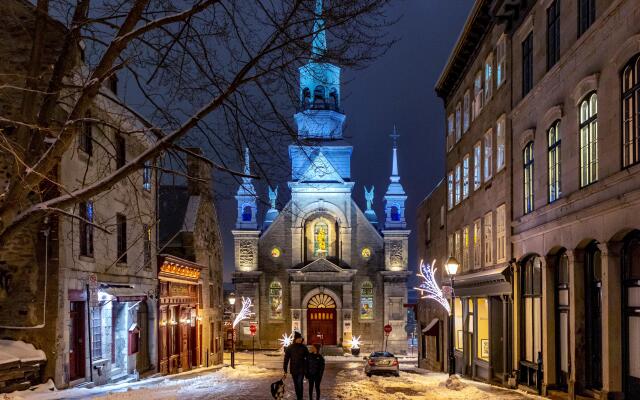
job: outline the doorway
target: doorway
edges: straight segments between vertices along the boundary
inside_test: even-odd
[[[623,284],[622,288],[623,326],[622,332],[623,340],[623,385],[625,398],[640,398],[640,232],[634,232],[626,241],[623,250]]]
[[[85,346],[84,342],[85,330],[85,301],[70,301],[70,328],[69,371],[70,382],[85,377],[85,371],[86,367],[85,362]]]
[[[336,305],[334,299],[330,296],[321,292],[311,298],[307,306],[307,344],[319,343],[326,345],[337,345],[337,320]]]

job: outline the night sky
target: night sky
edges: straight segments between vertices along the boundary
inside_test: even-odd
[[[473,0],[399,0],[390,11],[390,18],[400,18],[399,22],[389,28],[389,36],[399,40],[386,54],[364,70],[356,71],[343,70],[342,105],[347,117],[345,132],[354,147],[352,159],[352,178],[356,183],[354,199],[361,208],[365,209],[363,185],[375,185],[374,207],[380,221],[384,218],[382,197],[387,187],[391,170],[391,140],[389,136],[395,123],[399,134],[399,170],[403,186],[407,194],[406,215],[408,226],[412,231],[409,250],[411,270],[415,270],[416,258],[415,209],[443,176],[444,121],[442,101],[435,96],[434,87],[461,30],[472,5]],[[234,266],[233,237],[231,233],[236,219],[236,204],[233,196],[237,187],[223,186],[218,189],[231,192],[221,194],[217,205],[224,239],[224,258],[225,282],[230,282]],[[286,182],[279,182],[281,190],[286,188]]]

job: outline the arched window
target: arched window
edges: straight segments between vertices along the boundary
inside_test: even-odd
[[[323,221],[319,221],[314,226],[314,255],[318,257],[326,257],[328,253],[329,245],[329,229],[328,224]]]
[[[331,99],[331,106],[334,110],[338,110],[339,108],[339,104],[337,91],[335,88],[330,90],[329,98]]]
[[[521,277],[520,281],[522,298],[521,305],[520,332],[521,331],[521,347],[520,380],[528,386],[537,387],[537,361],[541,357],[542,347],[542,263],[540,258],[536,256],[532,256],[525,261],[521,268]]]
[[[392,221],[400,221],[400,215],[399,210],[397,206],[392,206],[390,210],[391,218]]]
[[[623,137],[623,166],[627,167],[640,162],[640,58],[640,52],[632,58],[623,69],[622,76],[622,95]]]
[[[282,293],[282,287],[280,283],[274,280],[269,287],[269,305],[270,315],[269,313],[271,319],[283,319],[283,306],[282,302],[283,298]]]
[[[247,205],[243,207],[242,214],[242,221],[245,222],[250,222],[252,219],[252,207],[248,205]]]
[[[302,106],[304,107],[308,106],[311,101],[311,93],[309,89],[310,88],[304,88],[302,92]]]
[[[628,235],[623,248],[622,257],[623,268],[622,275],[623,280],[622,297],[622,311],[623,315],[622,330],[623,345],[622,349],[623,359],[623,385],[625,398],[637,398],[640,394],[640,283],[640,232],[636,231]]]
[[[373,284],[369,281],[367,281],[362,284],[360,294],[360,320],[372,320],[374,315],[373,312]]]
[[[524,205],[524,214],[527,214],[533,211],[534,203],[533,205],[534,197],[534,155],[533,151],[534,147],[534,142],[532,141],[525,146],[523,153],[523,167]]]
[[[585,97],[580,104],[579,108],[580,116],[579,122],[580,138],[580,165],[581,187],[586,186],[598,180],[598,149],[597,118],[597,94],[594,92]]]
[[[561,139],[560,138],[560,121],[555,121],[548,130],[548,173],[549,201],[550,203],[556,200],[560,197],[560,150]]]
[[[601,252],[595,240],[587,248],[585,252],[585,264],[584,268],[585,278],[585,292],[584,296],[585,306],[585,323],[586,355],[585,359],[589,367],[587,370],[586,383],[588,388],[599,389],[602,387],[602,305],[601,301],[602,295],[602,279]]]
[[[319,107],[320,107],[324,106],[325,100],[325,88],[322,86],[317,86],[314,91],[314,96],[313,103],[314,101],[314,106]]]

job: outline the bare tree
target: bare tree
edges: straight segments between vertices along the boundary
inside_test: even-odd
[[[144,168],[145,163],[163,154],[184,151],[183,142],[207,143],[217,168],[234,173],[228,162],[238,159],[243,145],[248,144],[260,175],[267,175],[260,165],[271,160],[263,154],[278,154],[274,150],[282,140],[297,140],[289,123],[290,111],[298,102],[297,68],[309,59],[312,39],[325,30],[329,33],[330,45],[327,51],[312,54],[320,62],[331,62],[356,69],[384,52],[390,43],[382,30],[388,23],[383,12],[389,0],[359,0],[323,2],[319,0],[76,0],[37,0],[35,24],[27,71],[0,86],[0,97],[7,95],[17,96],[19,108],[15,114],[0,116],[0,157],[14,168],[6,182],[0,181],[0,243],[21,228],[49,213],[63,212],[80,202],[100,194]],[[146,115],[143,126],[133,124],[121,133],[125,135],[146,135],[153,138],[152,144],[122,165],[107,164],[97,178],[84,180],[78,188],[63,187],[56,174],[56,168],[72,147],[84,123],[116,128],[112,116],[92,115],[90,111],[96,102],[111,102],[122,116]],[[108,88],[118,76],[122,90],[119,96]],[[101,143],[107,155],[114,155],[114,144]],[[60,31],[59,39],[52,48],[51,29]],[[276,159],[271,162],[276,165],[284,163]],[[57,189],[47,193],[45,187]]]

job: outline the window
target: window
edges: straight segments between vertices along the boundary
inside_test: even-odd
[[[496,262],[500,263],[507,261],[506,247],[507,243],[506,242],[506,205],[502,203],[496,210]]]
[[[92,116],[90,112],[87,111],[84,119],[81,124],[81,128],[79,144],[79,148],[87,154],[92,156],[93,144],[92,134],[93,128],[93,121],[91,120]]]
[[[492,154],[492,133],[493,135],[492,128],[485,133],[484,138],[484,180],[487,181],[492,178],[492,163],[493,159]]]
[[[488,298],[477,298],[477,312],[476,310],[477,325],[476,338],[477,336],[477,358],[489,362],[489,313]]]
[[[456,142],[458,142],[461,138],[462,129],[461,118],[461,103],[456,104],[455,117],[455,128]]]
[[[431,221],[430,217],[427,217],[426,224],[426,240],[428,243],[431,239]]]
[[[152,190],[151,189],[152,171],[152,166],[151,161],[147,161],[144,163],[143,174],[143,188],[148,191]]]
[[[541,312],[542,307],[541,299],[542,295],[541,262],[540,258],[535,256],[528,259],[521,268],[521,292],[523,297],[521,327],[523,339],[521,350],[521,354],[522,360],[534,364],[537,362],[538,354],[541,350],[542,335]]]
[[[506,115],[502,114],[498,120],[496,126],[496,171],[499,172],[505,167],[506,163],[506,150],[505,145]]]
[[[560,57],[560,0],[554,0],[547,10],[547,70],[551,69],[556,64]]]
[[[462,247],[461,232],[462,231],[458,230],[454,232],[454,240],[455,252],[454,257],[458,260],[462,260]]]
[[[102,327],[102,307],[89,307],[91,316],[91,346],[92,356],[93,360],[102,358]],[[84,336],[84,332],[81,332],[82,337]]]
[[[549,192],[548,194],[550,203],[556,201],[560,196],[560,142],[560,121],[555,121],[548,131],[548,180]]]
[[[367,281],[362,284],[361,288],[360,299],[360,320],[374,320],[373,289],[373,284],[369,281]]]
[[[470,269],[470,226],[465,226],[463,230],[462,239],[463,252],[462,261],[462,267],[464,271]]]
[[[242,221],[245,222],[250,222],[252,219],[252,207],[248,205],[245,205],[242,210]]]
[[[481,253],[481,242],[482,244],[481,235],[481,219],[474,220],[474,268],[480,268],[482,264]]]
[[[597,181],[598,177],[598,146],[597,123],[597,95],[595,92],[588,95],[580,104],[580,122],[579,126],[580,132],[580,166],[581,188]]]
[[[209,285],[209,308],[215,308],[215,294],[213,285]],[[213,328],[210,332],[211,332],[211,336],[213,337],[214,332]],[[213,348],[213,346],[210,347]]]
[[[126,143],[125,138],[121,135],[117,134],[115,137],[116,151],[116,166],[118,169],[123,167],[126,162]]]
[[[447,123],[447,150],[451,150],[454,144],[454,116],[455,115],[451,114],[448,116]]]
[[[596,241],[594,241],[585,249],[584,268],[585,280],[584,285],[584,313],[590,318],[585,318],[585,360],[590,367],[587,372],[586,381],[587,388],[600,389],[602,386],[602,275],[602,267],[601,252]]]
[[[531,31],[526,38],[522,43],[522,97],[525,97],[533,87],[533,35]]]
[[[483,99],[482,76],[482,71],[478,71],[475,77],[474,84],[474,97],[472,105],[472,118],[475,119],[480,113],[482,109],[483,105]]]
[[[578,37],[585,33],[595,20],[595,6],[596,0],[578,0]]]
[[[485,266],[493,265],[493,215],[491,211],[484,216],[484,260]]]
[[[456,333],[455,338],[455,349],[459,351],[463,351],[463,344],[464,340],[462,320],[462,302],[460,298],[456,297],[454,301],[454,329]]]
[[[453,172],[449,172],[448,177],[448,209],[452,209],[454,205],[454,186],[453,188],[454,181]]]
[[[485,89],[485,103],[492,97],[493,79],[493,53],[490,53],[485,61],[484,71]]]
[[[143,236],[144,234],[143,243],[143,256],[144,268],[149,269],[151,268],[151,247],[152,231],[150,226],[146,224],[143,224]]]
[[[474,148],[474,190],[478,190],[481,185],[481,142],[477,142]]]
[[[327,255],[329,246],[328,247],[329,228],[328,224],[322,221],[315,223],[313,230],[314,234],[314,256],[318,257],[322,257]]]
[[[470,123],[470,91],[467,89],[464,94],[463,101],[463,131],[465,132],[469,129]]]
[[[499,87],[503,84],[506,79],[506,36],[507,35],[503,34],[498,41],[496,47],[496,54],[497,58],[496,69],[497,87]]]
[[[269,317],[272,319],[283,319],[283,306],[282,302],[283,300],[282,290],[282,286],[278,281],[273,281],[269,287]]]
[[[127,226],[126,217],[121,213],[116,214],[117,232],[117,262],[122,263],[127,263]]]
[[[622,96],[623,134],[623,167],[627,167],[636,164],[640,161],[640,58],[640,54],[637,54],[628,62],[623,71],[622,76],[622,84],[623,92]]]
[[[533,148],[533,142],[529,142],[525,147],[523,154],[524,166],[523,170],[524,172],[523,176],[524,196],[524,214],[530,213],[533,209],[533,199],[534,201],[533,192],[534,167]]]
[[[454,247],[453,234],[449,234],[447,240],[447,247],[448,255],[450,256],[454,256]]]
[[[458,163],[455,168],[455,203],[456,205],[460,203],[461,199],[461,165]]]
[[[79,214],[82,219],[80,221],[79,231],[80,235],[80,255],[89,257],[93,257],[94,253],[93,242],[93,228],[94,216],[93,201],[88,201],[79,204]]]
[[[400,221],[400,214],[399,210],[397,206],[392,206],[390,209],[391,220],[394,221]]]
[[[440,226],[441,228],[444,227],[445,223],[445,209],[443,205],[441,205],[440,212]]]
[[[557,343],[557,351],[558,355],[556,364],[559,371],[560,384],[566,387],[568,383],[569,369],[569,334],[570,330],[569,317],[570,313],[569,290],[569,261],[566,253],[562,252],[557,259],[556,282],[556,319],[558,326],[556,329]]]
[[[464,156],[463,161],[463,188],[462,192],[463,196],[463,199],[466,199],[469,195],[469,163],[470,159],[469,154],[468,154]]]

